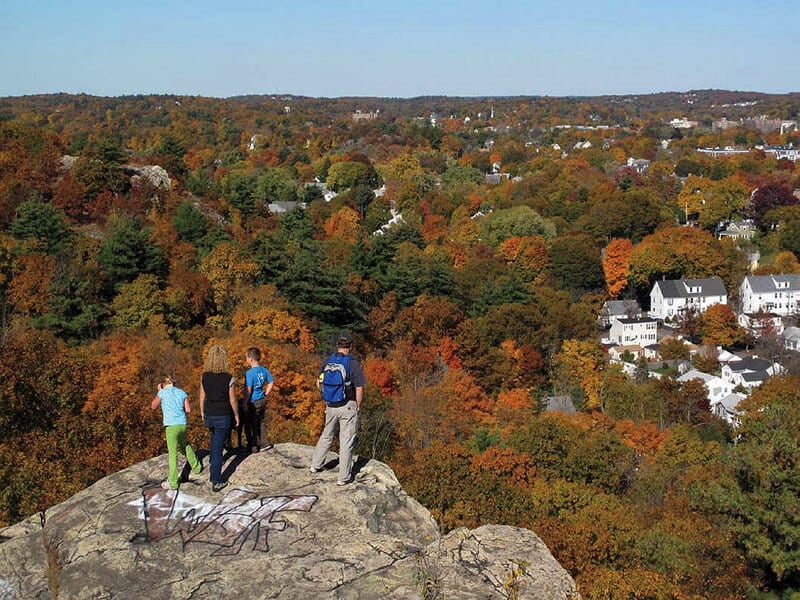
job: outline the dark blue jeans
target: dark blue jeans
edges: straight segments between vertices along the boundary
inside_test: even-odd
[[[224,444],[228,438],[231,429],[232,417],[227,415],[223,416],[204,415],[204,422],[211,432],[210,453],[209,459],[210,469],[210,480],[212,484],[221,482],[221,474]]]

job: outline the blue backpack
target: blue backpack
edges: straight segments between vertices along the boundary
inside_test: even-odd
[[[348,354],[336,353],[330,356],[319,377],[321,391],[323,400],[328,404],[341,402],[345,400],[347,396],[347,388],[351,387],[350,374],[350,368],[349,364],[353,357]]]

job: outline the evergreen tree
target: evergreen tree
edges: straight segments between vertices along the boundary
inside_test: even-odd
[[[199,241],[208,233],[209,228],[208,223],[204,216],[188,202],[183,202],[177,209],[172,220],[177,230],[181,240],[197,246]]]
[[[140,219],[133,217],[115,217],[110,221],[111,235],[100,247],[98,255],[98,260],[105,272],[105,292],[109,295],[117,291],[122,284],[131,282],[141,274],[148,273],[159,276],[163,276],[166,263],[159,248],[150,241],[150,229],[143,227]]]
[[[17,209],[17,216],[11,224],[10,231],[14,237],[21,240],[30,239],[36,240],[39,246],[49,253],[53,254],[63,249],[70,236],[63,214],[58,211],[49,204],[35,200],[29,200],[21,204]]]

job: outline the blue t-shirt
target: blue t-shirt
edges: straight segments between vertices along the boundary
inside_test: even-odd
[[[187,419],[184,407],[184,402],[187,397],[186,391],[172,385],[168,385],[159,390],[157,394],[161,401],[161,405],[163,416],[163,426],[182,425],[187,424]]]
[[[268,384],[273,381],[273,377],[270,372],[266,367],[260,365],[250,368],[245,375],[245,385],[253,389],[250,398],[251,403],[265,397],[264,387]]]

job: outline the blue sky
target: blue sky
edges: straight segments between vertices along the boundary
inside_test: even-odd
[[[659,2],[648,0],[477,1],[397,0],[390,2],[298,0],[272,1],[140,0],[134,3],[111,0],[0,0],[0,96],[63,92],[102,95],[166,93],[223,97],[245,94],[286,93],[324,97],[353,96],[412,97],[422,95],[579,95],[624,94],[711,88],[782,93],[800,90],[798,61],[800,0],[707,0]]]

